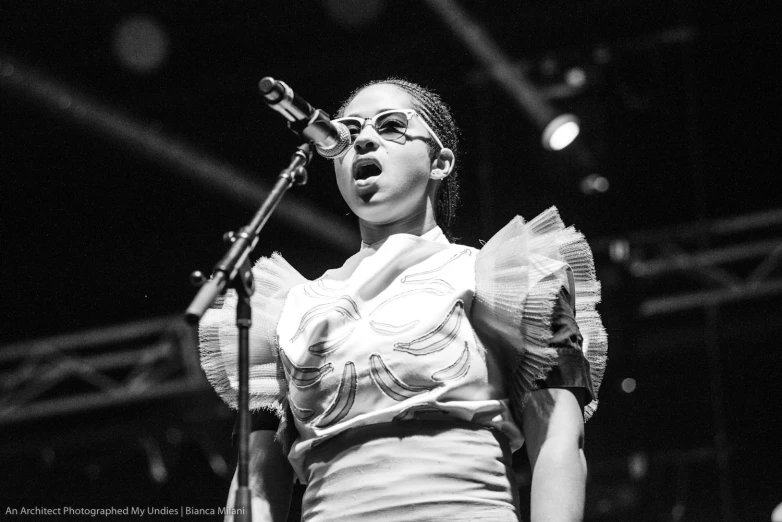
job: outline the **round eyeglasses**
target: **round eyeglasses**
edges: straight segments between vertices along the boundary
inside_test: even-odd
[[[365,118],[355,117],[344,117],[333,120],[346,126],[350,132],[351,143],[354,143],[360,133],[365,125],[371,124],[377,133],[383,138],[389,140],[395,140],[404,136],[408,128],[410,119],[417,116],[425,128],[441,149],[445,148],[440,140],[424,119],[414,109],[391,109],[379,113],[372,117]]]

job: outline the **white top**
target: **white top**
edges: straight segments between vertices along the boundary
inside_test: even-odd
[[[459,419],[496,427],[510,439],[512,450],[520,448],[524,440],[510,413],[507,393],[495,358],[478,340],[469,320],[475,292],[475,249],[449,243],[438,227],[421,237],[405,234],[392,235],[384,242],[363,248],[340,268],[327,271],[320,279],[290,289],[277,329],[279,349],[289,385],[288,397],[299,435],[290,452],[290,460],[303,476],[302,461],[312,446],[349,428],[444,413]]]
[[[290,446],[289,458],[300,479],[305,480],[304,459],[312,446],[354,427],[400,420],[450,417],[495,428],[506,434],[514,451],[524,442],[516,421],[536,380],[545,378],[558,361],[558,351],[547,344],[551,336],[551,313],[562,285],[576,298],[576,320],[584,339],[585,370],[598,389],[605,365],[606,335],[594,306],[599,302],[599,283],[595,280],[591,252],[582,235],[563,225],[554,207],[528,223],[518,216],[479,249],[449,243],[438,227],[421,236],[397,234],[373,245],[365,245],[340,268],[328,271],[315,281],[307,281],[278,254],[260,260],[253,269],[257,290],[253,298],[253,326],[250,333],[250,377],[251,409],[268,408],[282,417],[280,431],[287,434],[285,410],[291,410],[299,436]],[[212,385],[228,404],[236,408],[237,373],[236,358],[235,295],[229,294],[219,308],[211,309],[201,322],[200,336],[203,367]],[[597,408],[594,400],[584,411],[587,417]]]

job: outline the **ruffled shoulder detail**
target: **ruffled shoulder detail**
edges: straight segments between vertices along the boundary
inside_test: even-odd
[[[558,351],[548,346],[552,338],[551,319],[560,288],[564,286],[575,299],[575,318],[584,339],[583,353],[589,363],[591,378],[597,393],[605,368],[607,348],[607,336],[595,307],[600,302],[600,284],[596,279],[592,253],[583,235],[571,227],[565,227],[555,207],[551,207],[528,223],[519,215],[488,241],[479,252],[476,261],[476,293],[472,314],[475,327],[481,335],[500,347],[511,370],[511,399],[517,421],[530,392],[536,388],[535,381],[543,380],[557,363]],[[584,410],[585,420],[597,409],[597,395]]]
[[[251,299],[252,311],[252,326],[250,330],[250,406],[251,410],[266,409],[273,412],[284,422],[286,418],[287,402],[287,385],[277,346],[276,330],[289,290],[295,286],[308,281],[279,254],[275,253],[270,257],[260,259],[252,269],[256,289]],[[238,334],[236,326],[237,295],[234,290],[229,290],[224,298],[205,314],[199,325],[199,334],[201,365],[210,383],[223,400],[233,409],[237,409],[238,377],[237,365],[238,357]]]

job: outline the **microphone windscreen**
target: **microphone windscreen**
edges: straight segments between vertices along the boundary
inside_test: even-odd
[[[323,157],[327,159],[335,159],[347,152],[351,145],[350,133],[348,129],[344,124],[337,122],[331,122],[331,124],[338,133],[339,136],[336,144],[332,147],[326,148],[316,145],[316,151]]]

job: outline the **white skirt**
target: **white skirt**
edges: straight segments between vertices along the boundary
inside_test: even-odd
[[[460,421],[402,421],[361,427],[349,430],[312,449],[305,460],[308,483],[302,506],[302,522],[408,522],[467,521],[518,522],[518,493],[512,469],[509,443],[503,434],[479,425]]]

